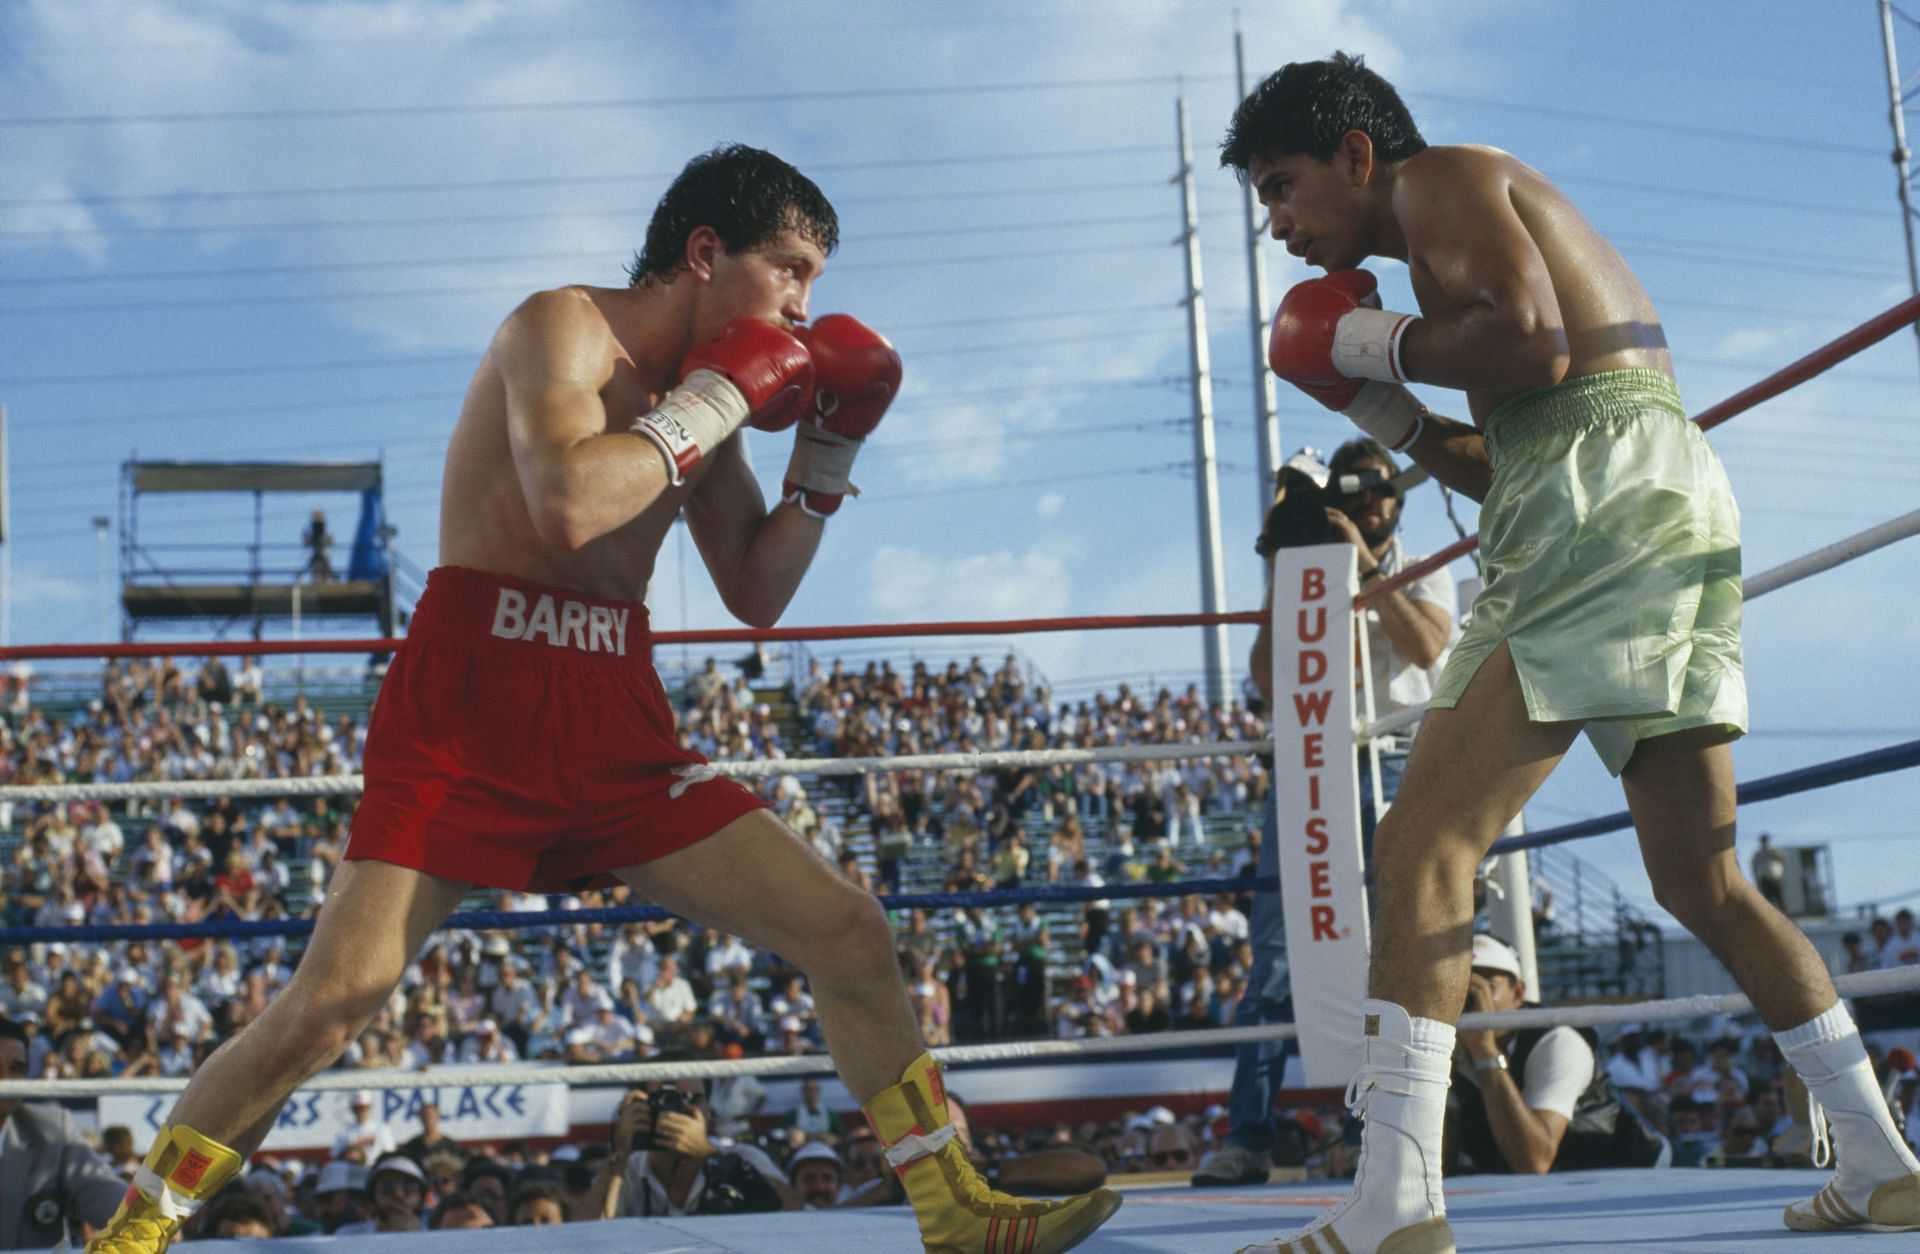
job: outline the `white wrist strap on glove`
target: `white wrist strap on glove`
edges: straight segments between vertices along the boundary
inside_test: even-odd
[[[664,397],[657,407],[637,418],[631,429],[650,440],[663,452],[672,485],[680,485],[693,467],[746,421],[750,413],[746,397],[732,381],[714,370],[696,369]]]
[[[849,480],[850,471],[863,441],[803,422],[796,430],[796,438],[785,480],[809,491],[833,495],[858,495],[858,490]]]
[[[1370,379],[1388,382],[1405,382],[1406,376],[1400,362],[1400,343],[1406,331],[1417,319],[1415,315],[1362,307],[1345,314],[1336,325],[1332,359],[1335,368],[1345,377]]]
[[[1359,392],[1352,403],[1342,413],[1357,427],[1393,451],[1403,452],[1416,441],[1423,430],[1427,408],[1404,387],[1395,383],[1368,382]]]

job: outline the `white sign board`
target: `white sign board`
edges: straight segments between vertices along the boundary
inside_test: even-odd
[[[442,1134],[457,1141],[485,1141],[567,1135],[570,1122],[567,1084],[499,1084],[374,1090],[374,1116],[390,1128],[397,1142],[404,1142],[421,1131],[419,1112],[427,1104],[437,1105],[442,1115]],[[262,1148],[269,1150],[331,1149],[338,1134],[354,1124],[350,1091],[298,1091],[288,1102]],[[99,1100],[100,1126],[125,1125],[131,1129],[136,1146],[148,1146],[177,1099],[175,1094],[103,1095]]]
[[[1367,988],[1369,933],[1361,838],[1354,713],[1356,550],[1349,543],[1279,549],[1275,556],[1272,589],[1274,800],[1277,815],[1278,857],[1293,1002],[1306,1084],[1311,1087],[1344,1086],[1362,1061],[1360,1007]]]

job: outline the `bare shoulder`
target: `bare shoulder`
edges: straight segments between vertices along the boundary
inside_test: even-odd
[[[496,332],[490,354],[504,371],[512,373],[528,370],[572,375],[602,373],[611,369],[616,345],[605,315],[588,288],[571,286],[535,292],[511,312]]]
[[[1500,194],[1515,180],[1542,178],[1538,173],[1504,150],[1482,145],[1447,145],[1430,147],[1405,161],[1398,170],[1394,194],[1396,212],[1432,203]]]

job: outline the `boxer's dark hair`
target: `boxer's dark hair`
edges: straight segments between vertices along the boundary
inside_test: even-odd
[[[713,228],[730,254],[761,246],[791,228],[829,255],[837,248],[839,229],[836,211],[817,186],[793,166],[765,150],[734,144],[717,148],[693,158],[671,184],[654,211],[642,250],[627,267],[631,286],[645,286],[655,281],[668,282],[684,267],[687,236],[701,225]]]
[[[1221,145],[1221,164],[1245,174],[1254,156],[1276,157],[1302,152],[1324,162],[1330,159],[1343,136],[1354,129],[1368,134],[1380,159],[1391,161],[1407,158],[1428,147],[1404,103],[1388,81],[1364,65],[1362,58],[1338,51],[1326,60],[1290,63],[1260,83],[1237,108]]]

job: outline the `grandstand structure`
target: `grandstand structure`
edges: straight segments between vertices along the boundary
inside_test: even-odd
[[[254,640],[262,639],[270,625],[289,624],[297,634],[303,623],[325,622],[330,629],[371,623],[381,637],[391,637],[404,606],[396,582],[399,564],[385,519],[383,469],[380,462],[197,462],[127,460],[121,468],[120,527],[122,638],[131,641],[142,626],[161,622],[210,632],[217,639],[242,626]],[[252,497],[252,538],[237,555],[234,545],[181,542],[142,533],[141,504],[149,495],[188,494],[243,494]],[[360,510],[347,563],[337,572],[319,542],[270,542],[265,535],[265,500],[270,494],[314,494],[355,493]]]

